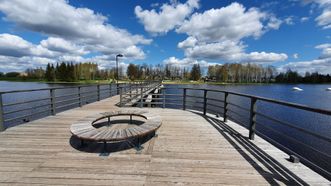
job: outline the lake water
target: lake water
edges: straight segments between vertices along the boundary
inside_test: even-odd
[[[45,83],[29,82],[14,82],[4,81],[0,81],[0,91],[6,91],[19,90],[34,89],[45,88],[54,87],[63,86],[60,84],[49,84]]]
[[[289,85],[281,84],[272,84],[268,85],[228,85],[224,86],[216,85],[166,85],[166,93],[175,94],[183,94],[182,89],[177,89],[182,87],[193,88],[199,88],[219,90],[223,90],[254,95],[264,97],[306,105],[312,107],[331,110],[331,91],[326,91],[331,85],[329,84],[316,85],[310,84]],[[328,171],[331,172],[331,143],[326,141],[305,133],[267,119],[263,117],[258,116],[256,130],[288,148],[294,151]],[[331,133],[331,117],[323,115],[279,105],[262,102],[257,103],[258,112],[266,114],[281,121],[310,131],[326,137],[330,139]],[[0,91],[24,89],[32,89],[65,86],[69,85],[39,83],[15,82],[10,82],[0,81]],[[248,128],[249,118],[249,112],[238,108],[229,104],[229,118]],[[11,94],[3,96],[4,102],[13,102],[32,97],[36,98],[36,93],[26,94]],[[236,96],[229,96],[229,102],[243,107],[249,109],[250,103],[249,99]],[[192,98],[190,104],[196,108],[202,107],[202,100],[198,98]],[[224,95],[220,93],[208,93],[207,97],[222,100]],[[222,109],[216,107],[208,106],[209,112],[216,114],[222,114]],[[202,91],[192,91],[188,90],[187,95],[200,96],[204,95]],[[65,90],[58,92],[59,95],[63,94],[74,93],[78,90],[73,89],[71,90]],[[40,98],[49,96],[48,90],[44,92],[38,92],[38,97]],[[291,91],[294,86],[300,87],[304,91]],[[183,101],[177,101],[177,104],[181,105]],[[223,103],[213,103],[222,106]],[[167,105],[170,108],[175,106]],[[93,87],[88,89],[93,91]]]

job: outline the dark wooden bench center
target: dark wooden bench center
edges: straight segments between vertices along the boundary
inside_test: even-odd
[[[140,142],[139,138],[154,133],[154,135],[156,131],[161,125],[161,120],[160,116],[151,113],[146,111],[138,110],[118,110],[109,112],[101,113],[93,117],[90,117],[78,122],[71,125],[70,130],[73,136],[77,137],[77,138],[81,139],[83,145],[85,140],[88,141],[104,142],[105,147],[107,142],[116,142],[125,141],[130,139],[137,138],[138,140],[138,150],[141,149]],[[135,116],[144,118],[146,120],[143,124],[139,125],[131,125],[126,128],[98,127],[94,126],[97,122],[106,118],[108,119],[108,125],[110,122],[110,118],[116,116],[130,116],[130,123],[132,123],[132,117]]]

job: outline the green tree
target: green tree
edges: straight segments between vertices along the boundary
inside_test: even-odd
[[[48,63],[46,68],[45,77],[47,81],[52,81],[51,78],[51,67],[50,63]]]
[[[55,69],[53,65],[54,64],[51,64],[50,71],[50,81],[55,81],[56,80],[56,76]]]
[[[129,78],[129,79],[133,81],[133,79],[134,81],[136,77],[137,79],[138,73],[138,69],[136,65],[130,63],[127,69],[127,75]]]
[[[68,79],[67,76],[67,66],[65,62],[61,62],[61,64],[59,66],[57,71],[58,71],[56,78],[62,81],[66,81]]]
[[[67,77],[67,81],[71,82],[76,81],[75,74],[75,69],[73,64],[71,61],[70,65],[68,62],[66,70],[67,71],[66,75]]]
[[[6,77],[12,78],[15,77],[19,77],[20,75],[20,73],[18,72],[8,72],[7,74],[6,72]]]
[[[197,81],[201,78],[201,74],[200,65],[198,64],[194,64],[191,70],[191,79],[195,81]]]
[[[212,78],[216,78],[217,68],[217,66],[215,65],[211,66],[208,66],[208,70],[207,75],[208,73],[208,77],[212,79]]]

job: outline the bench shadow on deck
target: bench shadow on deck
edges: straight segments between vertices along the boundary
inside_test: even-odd
[[[223,122],[217,119],[211,117],[200,115],[203,117],[225,138],[237,151],[243,158],[249,162],[251,166],[255,168],[255,169],[269,184],[274,185],[279,185],[279,181],[287,185],[310,185],[295,174],[280,163],[265,152],[248,139],[248,137],[242,135],[229,126]],[[261,164],[268,169],[269,172],[265,171],[259,164]],[[252,156],[255,158],[253,160]]]
[[[112,153],[128,150],[132,148],[135,148],[137,143],[138,143],[137,139],[131,139],[127,141],[113,142],[108,142],[105,150],[102,142],[96,142],[88,141],[84,143],[86,144],[82,144],[80,139],[76,138],[75,136],[71,136],[69,140],[70,145],[75,149],[82,152],[93,153],[99,154],[101,156],[109,156],[111,152]],[[141,145],[143,145],[151,140],[153,140],[154,134],[150,134],[150,135],[143,137],[140,138]],[[137,151],[138,154],[141,151]]]

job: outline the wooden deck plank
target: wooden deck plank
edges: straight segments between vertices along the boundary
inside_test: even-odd
[[[254,141],[250,141],[243,137],[248,135],[247,130],[232,122],[226,124],[239,132],[233,135],[221,122],[216,122],[212,116],[207,118],[193,112],[174,109],[163,109],[153,108],[143,109],[162,116],[162,125],[157,132],[158,136],[151,139],[143,144],[145,148],[139,153],[132,148],[115,152],[111,152],[109,156],[104,157],[98,156],[102,149],[102,144],[92,143],[84,147],[74,146],[79,141],[72,139],[69,128],[71,124],[78,121],[89,121],[93,115],[118,109],[115,105],[119,100],[119,96],[110,98],[74,109],[8,129],[0,134],[0,185],[163,185],[186,184],[199,185],[203,184],[216,185],[257,185],[278,184],[282,185],[295,184],[329,185],[331,183],[301,164],[293,164],[284,159],[288,156],[257,136]],[[122,132],[99,134],[102,135],[133,135],[137,129],[120,130]],[[117,148],[116,144],[108,144],[108,149]]]

